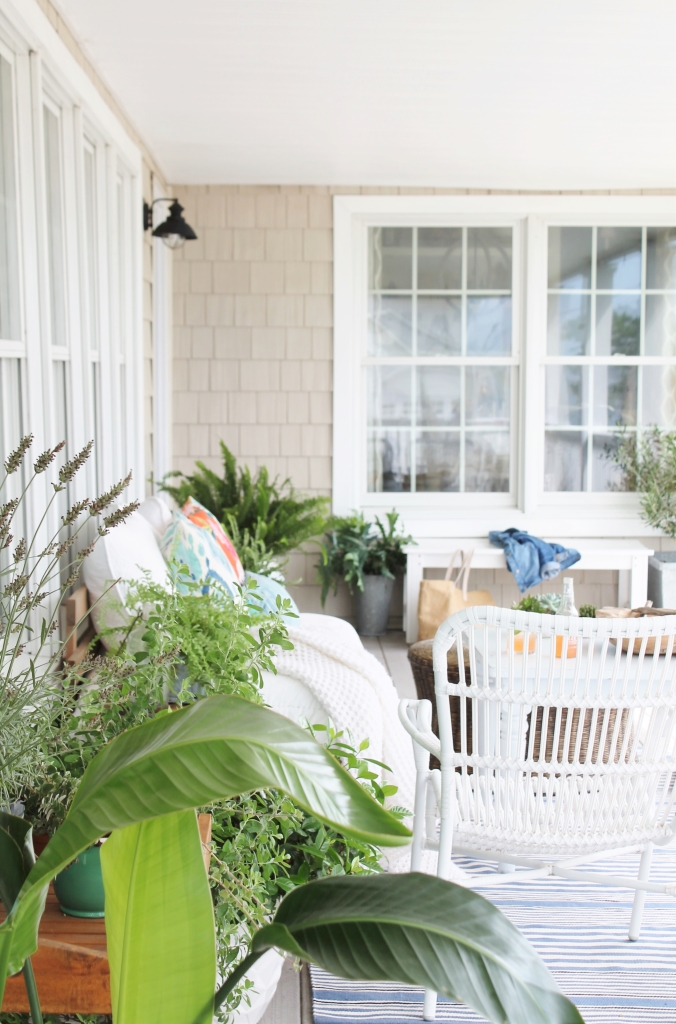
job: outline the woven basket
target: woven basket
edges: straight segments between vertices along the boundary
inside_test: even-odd
[[[414,678],[418,699],[427,699],[431,701],[433,710],[432,727],[434,734],[438,736],[438,721],[434,683],[433,658],[433,640],[423,640],[410,646],[408,656]],[[460,696],[449,696],[454,749],[460,752],[461,745]],[[447,652],[448,683],[459,683],[459,673],[457,651],[455,647]],[[467,753],[472,754],[472,705],[470,700],[466,702],[467,741]],[[439,768],[438,759],[432,756],[431,768]]]
[[[582,735],[579,754],[576,759],[575,753],[580,727],[580,708],[573,709],[569,741],[564,751],[564,745],[567,720],[569,709],[563,708],[561,715],[556,762],[586,761],[589,748],[593,715],[592,709],[585,709],[582,721]],[[533,759],[538,761],[542,755],[544,711],[548,710],[544,754],[543,760],[550,763],[553,758],[554,737],[556,726],[556,709],[539,707],[536,711]],[[611,747],[617,714],[617,708],[600,709],[597,715],[592,750],[591,761],[594,765],[599,763],[599,747],[606,719],[608,721],[602,763],[609,763]],[[628,709],[623,709],[615,749],[614,762],[619,763],[628,720]],[[528,725],[526,738],[525,753],[529,751],[531,714],[527,716]],[[629,741],[627,752],[632,745]]]
[[[433,640],[426,640],[414,644],[409,648],[408,656],[412,669],[418,698],[431,700],[433,711],[432,730],[438,737],[438,727],[432,654]],[[598,711],[592,749],[592,763],[598,763],[600,743],[606,717],[608,721],[602,763],[608,763],[617,712],[616,708]],[[573,760],[580,727],[580,709],[574,709],[568,749],[564,752],[564,746],[568,709],[563,709],[559,731],[557,758],[558,763]],[[459,752],[461,745],[460,696],[449,696],[454,749]],[[584,763],[588,753],[593,713],[591,709],[585,709],[582,721],[583,734],[580,743],[579,760]],[[547,718],[544,758],[546,762],[552,762],[556,716],[550,708]],[[533,759],[540,760],[543,739],[543,722],[545,709],[539,706],[536,710],[536,728],[533,751]],[[447,652],[448,682],[457,684],[460,680],[456,647]],[[628,719],[628,711],[624,709],[622,715],[614,756],[615,763],[619,761]],[[466,703],[467,735],[467,754],[473,753],[472,704],[468,699]],[[532,713],[527,716],[527,730],[524,757],[529,748]],[[431,768],[439,767],[438,759],[431,757]]]

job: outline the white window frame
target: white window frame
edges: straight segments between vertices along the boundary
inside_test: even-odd
[[[143,442],[142,247],[141,152],[34,0],[0,0],[0,51],[13,67],[19,252],[21,341],[0,341],[0,357],[21,359],[24,430],[35,434],[35,451],[55,442],[51,362],[61,358],[69,364],[69,446],[74,453],[93,436],[92,363],[98,360],[102,380],[120,381],[113,367],[123,361],[127,387],[127,416],[123,431],[115,394],[107,387],[101,387],[102,442],[97,480],[92,459],[88,476],[79,475],[77,497],[91,496],[131,469],[134,477],[125,497],[142,498],[146,489]],[[51,346],[46,251],[42,105],[58,108],[61,126],[65,299],[67,346]],[[86,315],[86,272],[82,264],[84,221],[83,148],[85,138],[95,148],[97,187],[97,294],[98,351],[92,352]],[[118,211],[111,208],[111,176],[123,175],[126,219],[123,261],[128,270],[125,330],[116,323],[111,290],[112,238]],[[127,436],[126,452],[120,452],[121,437]],[[36,495],[37,506],[44,499]]]
[[[394,506],[417,536],[481,536],[491,529],[514,526],[534,532],[572,537],[645,536],[653,532],[640,520],[638,496],[624,493],[544,493],[544,363],[547,323],[547,228],[549,224],[642,225],[676,225],[676,194],[655,196],[629,195],[510,195],[334,196],[334,384],[333,509],[338,515],[360,508],[370,517]],[[371,493],[366,491],[366,413],[362,366],[365,349],[367,278],[367,239],[369,226],[477,226],[514,223],[514,345],[521,345],[518,408],[512,428],[514,455],[511,495]]]

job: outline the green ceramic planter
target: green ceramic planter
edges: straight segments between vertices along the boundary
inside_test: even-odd
[[[62,911],[67,915],[85,918],[104,918],[104,891],[100,858],[100,846],[94,846],[81,853],[70,865],[54,878],[54,889]]]

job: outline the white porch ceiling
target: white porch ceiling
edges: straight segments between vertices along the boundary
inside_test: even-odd
[[[59,8],[92,61],[173,183],[200,184],[239,183],[436,186],[508,189],[667,188],[676,186],[676,0],[113,0],[58,0]]]

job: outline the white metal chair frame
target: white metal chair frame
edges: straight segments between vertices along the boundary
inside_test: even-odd
[[[399,718],[413,739],[416,780],[411,870],[420,870],[423,849],[438,849],[438,876],[449,878],[452,851],[498,862],[499,873],[481,876],[481,887],[551,875],[635,890],[628,938],[638,940],[646,891],[676,896],[676,885],[649,882],[653,846],[673,841],[671,825],[676,799],[676,616],[611,619],[594,619],[536,614],[492,607],[474,607],[448,618],[438,630],[432,647],[439,737],[431,731],[432,706],[429,700],[401,700]],[[637,879],[578,870],[578,864],[641,849]],[[458,653],[459,683],[447,682],[447,653],[455,645]],[[435,1019],[436,995],[426,992],[424,1019]],[[449,697],[455,698],[455,748]],[[440,769],[430,770],[430,753],[440,760]]]

